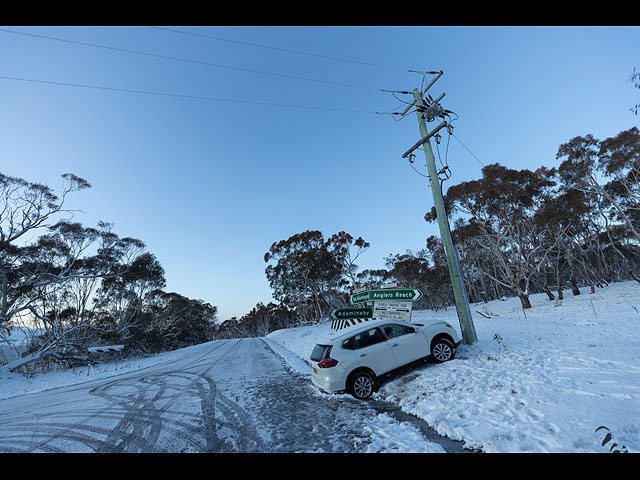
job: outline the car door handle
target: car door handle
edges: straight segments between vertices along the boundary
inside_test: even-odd
[[[364,357],[368,354],[364,353],[360,355],[360,357]]]
[[[396,343],[391,346],[394,347],[395,347],[399,345],[399,344]]]

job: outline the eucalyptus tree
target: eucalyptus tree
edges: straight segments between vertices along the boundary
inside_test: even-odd
[[[556,158],[562,160],[558,170],[559,178],[567,188],[579,191],[588,197],[601,217],[609,243],[609,247],[616,252],[624,263],[630,276],[640,282],[640,276],[636,273],[633,259],[637,254],[640,247],[640,132],[634,127],[602,141],[595,138],[591,134],[575,137],[565,144],[560,145]],[[621,231],[626,232],[620,236]]]
[[[308,309],[315,320],[322,319],[329,309],[348,302],[349,285],[352,289],[358,281],[356,260],[370,245],[359,236],[356,240],[346,232],[339,232],[326,239],[320,231],[314,230],[307,231],[292,235],[288,239],[273,243],[263,259],[268,264],[265,270],[266,275],[272,289],[274,298],[288,307],[297,309],[301,313]]]
[[[509,169],[496,163],[482,168],[482,179],[465,182],[449,187],[444,199],[449,216],[457,215],[463,223],[472,221],[477,229],[477,246],[494,260],[491,270],[484,265],[475,266],[492,281],[510,290],[520,299],[523,309],[532,307],[529,300],[530,286],[554,246],[544,241],[544,234],[546,227],[536,224],[534,220],[535,213],[552,193],[554,170],[541,167],[534,171]],[[434,221],[437,217],[433,211],[424,217],[429,221]]]
[[[121,238],[112,232],[109,224],[100,221],[95,229],[70,220],[74,212],[67,205],[68,195],[91,187],[86,180],[71,174],[63,174],[63,189],[59,196],[48,186],[0,174],[0,330],[3,334],[13,327],[37,327],[42,334],[32,337],[28,355],[2,368],[11,370],[43,358],[63,359],[72,357],[74,349],[84,346],[92,334],[107,333],[96,321],[91,309],[98,286],[122,276],[127,272],[132,275],[145,245],[141,241],[131,238]]]

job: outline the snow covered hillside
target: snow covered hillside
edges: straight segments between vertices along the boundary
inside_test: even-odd
[[[441,434],[465,442],[466,447],[491,452],[608,452],[613,440],[602,446],[607,430],[594,431],[601,426],[607,426],[618,444],[626,446],[629,452],[640,451],[640,287],[635,281],[611,285],[591,295],[586,287],[578,297],[566,292],[564,301],[549,301],[545,294],[531,295],[533,308],[523,311],[517,298],[470,306],[479,341],[471,346],[461,345],[454,361],[443,364],[425,364],[402,376],[384,383],[377,394],[380,398],[400,404],[403,410],[424,419]],[[303,359],[307,358],[317,337],[330,331],[330,323],[317,326],[276,331],[267,337]],[[426,321],[434,318],[446,320],[459,329],[455,308],[445,312],[413,311],[412,321]]]
[[[602,446],[607,431],[594,431],[601,426],[607,426],[618,444],[626,446],[629,452],[640,452],[640,285],[633,281],[598,289],[594,295],[584,288],[581,295],[574,297],[569,292],[563,301],[549,301],[544,294],[531,296],[533,307],[524,313],[517,298],[471,306],[479,341],[471,346],[461,345],[453,361],[443,364],[426,363],[383,384],[375,396],[400,405],[403,410],[425,420],[442,435],[465,442],[467,447],[488,452],[608,452],[612,442]],[[151,357],[39,375],[28,378],[16,374],[0,379],[0,399],[106,377],[180,358],[189,352],[184,349]],[[292,369],[310,377],[310,369],[306,362],[317,338],[331,330],[328,322],[314,326],[276,331],[264,338]],[[455,308],[445,312],[417,311],[413,313],[413,321],[444,319],[459,329]],[[416,434],[412,429],[406,428],[406,435]],[[334,395],[337,402],[342,395]]]

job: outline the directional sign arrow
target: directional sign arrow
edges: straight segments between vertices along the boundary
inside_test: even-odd
[[[351,295],[350,299],[352,304],[362,303],[369,301],[416,301],[423,297],[423,292],[419,289],[385,289],[371,290]]]
[[[368,318],[372,318],[373,314],[373,309],[370,307],[364,307],[360,308],[351,308],[333,309],[330,313],[330,317],[335,320],[342,319]]]

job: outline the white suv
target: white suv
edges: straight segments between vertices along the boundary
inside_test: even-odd
[[[372,320],[336,332],[318,342],[310,356],[313,384],[323,391],[330,393],[346,390],[358,399],[366,399],[373,393],[381,376],[417,360],[431,355],[436,362],[443,362],[454,358],[456,348],[461,342],[454,328],[446,322],[438,321],[428,325],[387,320]]]

